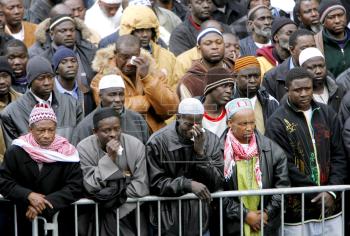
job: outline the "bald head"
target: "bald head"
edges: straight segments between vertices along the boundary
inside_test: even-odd
[[[215,20],[208,20],[204,21],[201,25],[201,30],[208,28],[213,28],[217,29],[221,32],[223,33],[224,31],[224,29],[221,23]]]
[[[140,48],[141,46],[139,38],[133,35],[123,35],[119,37],[116,43],[116,51],[118,52],[123,48],[136,48],[134,47]]]
[[[62,3],[55,5],[51,10],[49,14],[49,17],[52,18],[58,15],[67,15],[72,16],[72,12],[71,8],[66,5]]]

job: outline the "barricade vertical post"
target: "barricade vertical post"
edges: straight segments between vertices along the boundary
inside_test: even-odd
[[[285,213],[284,208],[284,194],[281,194],[281,236],[284,236],[284,211]]]
[[[161,236],[161,202],[162,201],[158,200],[157,208],[158,212],[158,236]]]
[[[345,235],[345,192],[343,189],[341,196],[342,194],[341,198],[342,196],[342,235]]]
[[[98,204],[95,204],[95,218],[96,232],[96,236],[99,236],[99,218],[98,213],[99,215],[98,210]]]
[[[76,203],[74,206],[74,212],[75,226],[75,236],[78,236],[78,211]]]
[[[223,236],[223,201],[221,196],[220,198],[220,205],[219,203],[220,211],[220,236]]]
[[[179,205],[179,236],[182,236],[182,209],[181,209],[182,207],[181,200],[178,201],[179,203],[178,207]]]
[[[35,218],[32,222],[32,236],[38,236],[38,219],[36,216]]]
[[[120,234],[120,212],[118,207],[117,209],[117,236],[121,235]]]
[[[140,236],[141,232],[140,215],[140,201],[137,201],[137,235]]]
[[[242,197],[238,198],[240,199],[240,235],[242,236],[244,235],[243,228],[244,230],[244,226],[243,211],[243,206]]]
[[[302,195],[302,236],[304,235],[304,213],[305,201],[304,203],[305,200],[305,196],[303,192]]]
[[[199,200],[199,232],[200,234],[198,235],[202,236],[203,232],[202,231],[202,222],[203,224],[202,219],[202,202],[200,198]]]
[[[15,229],[14,233],[15,231],[15,236],[19,235],[18,234],[18,230],[17,217],[17,207],[15,203],[14,205],[14,225]]]
[[[260,203],[261,207],[261,236],[264,236],[264,195],[261,195],[261,205]]]

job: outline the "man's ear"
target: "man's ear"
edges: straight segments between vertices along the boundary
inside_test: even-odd
[[[247,22],[247,26],[248,32],[253,32],[253,21],[252,20],[248,20]]]
[[[276,42],[280,41],[278,39],[278,34],[276,34],[273,36],[273,40]]]

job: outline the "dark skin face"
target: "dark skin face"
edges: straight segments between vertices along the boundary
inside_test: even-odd
[[[313,96],[313,82],[311,78],[302,78],[300,79],[296,79],[292,81],[289,85],[287,89],[289,102],[295,106],[298,109],[302,111],[306,111],[311,107],[311,103]]]
[[[104,3],[104,2],[99,0],[98,3],[103,12],[105,13],[107,17],[113,17],[115,15],[119,8],[121,4],[110,4]]]
[[[316,47],[316,44],[313,36],[311,35],[306,35],[298,37],[296,45],[294,47],[290,47],[291,56],[292,56],[295,63],[299,64],[299,56],[302,50],[303,50],[306,48],[312,47]]]
[[[203,59],[209,63],[210,64],[214,64],[218,63],[222,61],[225,54],[225,47],[223,39],[223,37],[215,33],[210,33],[203,37],[200,42],[199,47],[201,51]]]
[[[102,108],[103,107],[112,107],[116,109],[119,113],[123,108],[125,100],[125,96],[124,89],[115,87],[116,88],[107,88],[102,90],[101,89],[99,94]]]
[[[280,47],[286,50],[289,50],[289,39],[292,33],[293,33],[297,30],[297,26],[293,24],[287,24],[278,30],[278,32],[274,35],[274,39],[277,44],[279,44]]]
[[[122,47],[119,49],[120,50],[115,52],[116,54],[116,65],[122,72],[124,74],[127,76],[133,76],[136,74],[137,68],[136,66],[131,64],[131,57],[134,56],[138,57],[140,54],[140,48],[136,46],[131,46],[133,47]]]
[[[229,83],[217,87],[209,92],[206,96],[206,100],[208,99],[210,102],[211,103],[216,105],[220,107],[226,105],[231,99],[233,88],[233,83]]]
[[[234,136],[239,142],[244,144],[248,144],[251,138],[254,134],[255,124],[255,115],[253,110],[250,110],[246,109],[248,110],[243,110],[239,111],[231,117],[232,118],[228,120],[228,126],[231,130],[231,131]]]
[[[31,89],[34,94],[40,98],[44,100],[47,100],[53,90],[54,86],[54,82],[53,75],[46,73],[47,74],[42,74],[33,80],[31,84]]]
[[[248,21],[248,24],[253,33],[253,34],[264,37],[268,38],[271,36],[272,16],[270,10],[269,10],[265,8],[259,8],[254,14],[254,19]],[[259,42],[262,43],[264,42]]]
[[[54,121],[50,120],[42,120],[33,124],[29,127],[29,131],[31,132],[36,142],[42,147],[47,147],[51,145],[55,138],[56,130],[56,124]]]
[[[246,97],[250,98],[255,96],[260,87],[261,79],[261,72],[259,67],[255,66],[253,66],[246,68],[242,69],[236,73],[235,82],[236,80],[236,85],[240,92],[240,93]]]
[[[213,9],[214,6],[212,0],[192,0],[189,2],[189,6],[193,20],[198,24],[200,24],[206,20],[210,19]]]
[[[0,4],[0,33],[3,33],[5,29],[6,21],[6,19],[4,11],[3,7],[4,8],[2,4]]]
[[[341,39],[344,37],[345,33],[345,29],[347,24],[346,15],[344,11],[340,9],[335,9],[327,14],[324,21],[324,27],[333,35],[337,38]]]
[[[63,22],[55,26],[50,33],[51,37],[53,41],[57,46],[61,46],[61,45],[65,46],[69,48],[73,48],[75,44],[76,37],[76,33],[75,31],[76,29],[74,23],[70,21],[63,21]]]
[[[232,60],[233,61],[240,56],[240,50],[239,39],[235,36],[231,34],[224,34],[223,36],[224,40],[225,50],[225,58],[228,58]]]
[[[104,151],[106,149],[106,145],[109,141],[113,139],[120,140],[121,130],[120,119],[117,117],[109,117],[99,121],[98,124],[97,128],[93,130],[94,134],[97,136],[99,141],[100,141],[101,147]]]
[[[63,3],[66,5],[70,8],[71,8],[73,17],[80,18],[82,20],[84,20],[85,19],[86,9],[82,0],[67,0]]]
[[[20,78],[24,76],[26,73],[26,67],[28,60],[28,54],[26,50],[22,47],[20,46],[16,46],[14,47],[8,47],[6,56],[7,56],[9,64],[10,64],[14,72],[16,78]]]
[[[5,17],[6,17],[7,24],[11,26],[16,26],[21,24],[23,17],[24,13],[24,9],[23,4],[21,0],[3,0]]]
[[[74,57],[68,57],[63,59],[62,59],[59,65],[58,64],[57,72],[56,72],[62,79],[69,80],[74,80],[76,77],[78,71],[78,67],[79,67],[77,59]]]
[[[201,127],[202,127],[202,123],[203,115],[186,115],[178,114],[177,117],[178,125],[177,130],[179,134],[183,137],[187,139],[191,139],[193,137],[193,133],[192,131],[195,124],[200,126]]]
[[[147,28],[149,29],[137,29],[132,32],[132,34],[139,38],[141,43],[141,47],[146,48],[149,46],[150,41],[151,41],[153,36],[153,32],[151,28]]]
[[[307,69],[314,77],[313,78],[313,84],[314,90],[317,89],[322,89],[323,92],[323,87],[326,79],[327,73],[326,65],[325,60],[321,57],[316,57],[310,59],[305,62],[304,61],[303,67]]]
[[[0,72],[0,96],[8,95],[11,84],[11,78],[10,74],[9,74],[6,72]]]
[[[320,18],[318,10],[319,4],[316,0],[312,0],[310,1],[302,1],[300,4],[300,9],[298,18],[305,26],[310,27],[313,25],[317,25],[320,24],[319,18]]]

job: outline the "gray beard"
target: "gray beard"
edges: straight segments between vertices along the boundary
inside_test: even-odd
[[[269,39],[271,38],[271,29],[265,29],[263,30],[259,29],[255,29],[255,33],[258,35],[260,35]]]
[[[279,43],[279,44],[282,49],[289,50],[289,41],[287,40],[281,40],[280,38]]]

